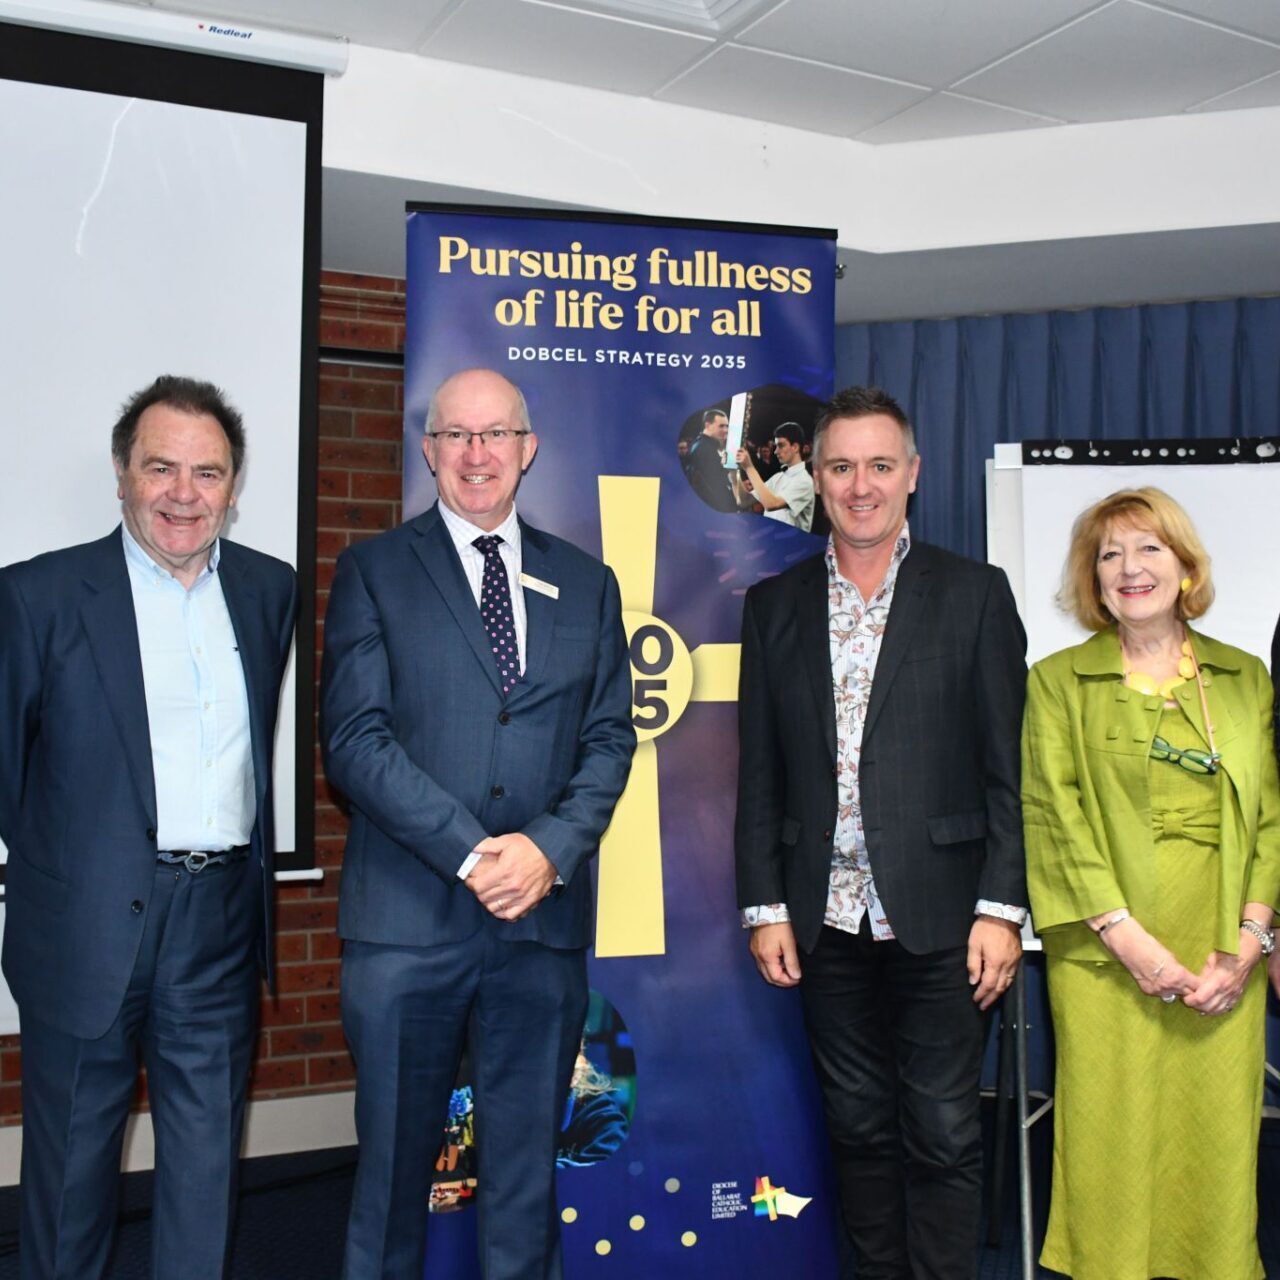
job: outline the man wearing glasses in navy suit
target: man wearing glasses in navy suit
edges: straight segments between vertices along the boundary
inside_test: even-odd
[[[339,560],[326,617],[322,688],[322,735],[328,776],[352,803],[340,902],[343,1021],[357,1069],[356,1114],[360,1151],[346,1250],[346,1280],[421,1280],[431,1176],[464,1043],[474,1072],[482,1270],[487,1280],[556,1280],[562,1273],[553,1180],[557,1138],[588,1004],[585,956],[593,920],[589,867],[625,783],[634,749],[629,666],[617,581],[601,562],[518,519],[516,488],[538,449],[522,394],[497,372],[471,368],[446,380],[433,396],[422,447],[438,486],[439,503],[399,528],[348,549]]]

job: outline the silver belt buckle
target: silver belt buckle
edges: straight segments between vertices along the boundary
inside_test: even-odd
[[[194,874],[204,869],[211,857],[207,852],[199,851],[191,851],[182,862],[188,872]]]

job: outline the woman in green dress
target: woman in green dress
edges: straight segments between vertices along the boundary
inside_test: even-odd
[[[1082,514],[1073,530],[1061,602],[1094,636],[1035,665],[1030,673],[1023,743],[1023,805],[1032,913],[1047,959],[1057,1062],[1052,1206],[1041,1263],[1078,1280],[1262,1280],[1256,1241],[1256,1170],[1264,1072],[1265,973],[1257,962],[1274,948],[1273,907],[1280,895],[1280,791],[1271,734],[1272,689],[1260,660],[1190,629],[1212,600],[1209,560],[1184,510],[1161,490],[1145,488],[1114,493]]]

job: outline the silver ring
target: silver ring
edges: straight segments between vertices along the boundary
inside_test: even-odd
[[[504,909],[505,905],[505,900],[501,899],[497,899],[495,903],[496,908],[500,910]]]
[[[1170,992],[1161,996],[1161,1000],[1167,1004],[1171,1004],[1175,1002],[1177,998],[1176,993]]]

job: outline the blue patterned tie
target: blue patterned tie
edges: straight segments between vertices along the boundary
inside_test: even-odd
[[[509,693],[520,677],[519,656],[507,571],[499,551],[503,539],[495,534],[476,537],[472,544],[484,555],[480,605],[482,618],[491,646],[503,694]]]

